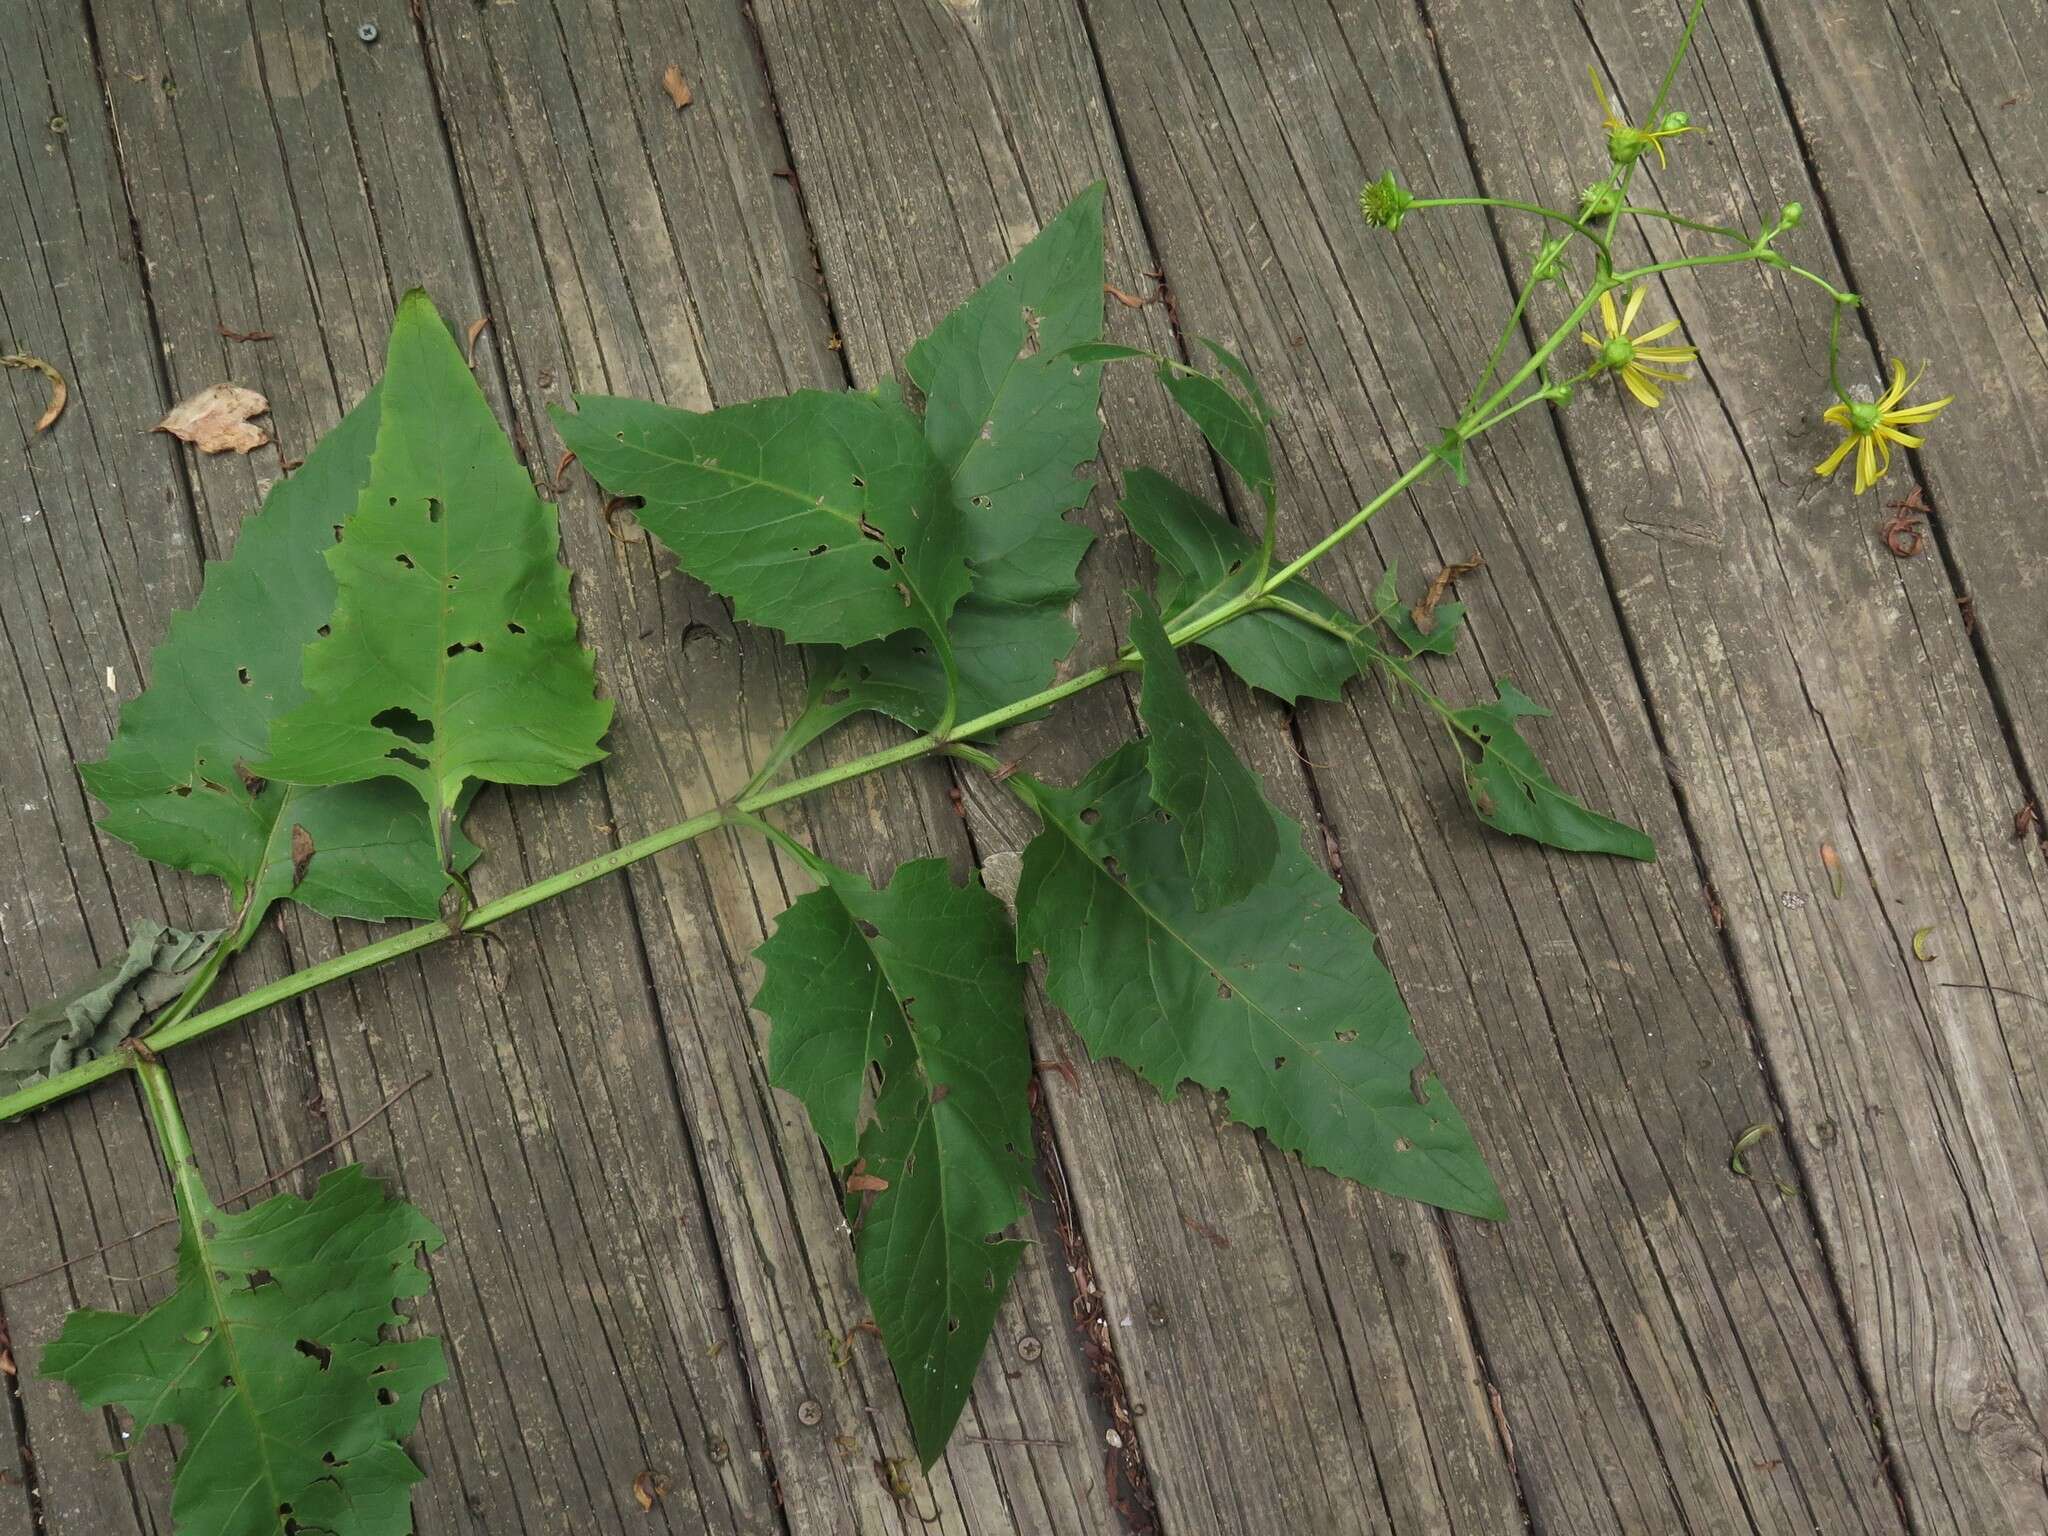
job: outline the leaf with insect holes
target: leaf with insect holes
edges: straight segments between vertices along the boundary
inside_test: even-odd
[[[1106,758],[1075,789],[1056,788],[1021,773],[1011,780],[1040,814],[1045,828],[1026,848],[1017,895],[1019,954],[1047,956],[1047,989],[1096,1057],[1112,1056],[1133,1066],[1170,1099],[1184,1080],[1224,1094],[1230,1115],[1306,1161],[1375,1188],[1456,1211],[1499,1219],[1506,1208],[1460,1114],[1427,1067],[1397,987],[1374,953],[1374,936],[1344,908],[1338,888],[1300,849],[1301,827],[1269,808],[1281,847],[1269,877],[1235,906],[1205,912],[1197,907],[1174,829],[1155,806],[1143,745],[1132,742]]]
[[[228,560],[208,564],[198,603],[171,620],[169,636],[151,655],[149,687],[122,708],[118,730],[102,761],[80,767],[85,784],[107,807],[99,825],[151,860],[226,880],[241,916],[241,937],[253,932],[273,902],[288,895],[330,917],[432,917],[443,885],[430,818],[415,796],[390,779],[315,787],[262,779],[251,770],[268,749],[272,722],[307,702],[300,657],[327,625],[335,605],[336,580],[326,557],[357,508],[379,430],[381,390],[375,390],[319,441],[295,475],[278,482],[242,528]],[[296,872],[292,831],[303,826],[317,852]],[[459,866],[474,861],[475,848],[458,840]]]
[[[1190,690],[1176,651],[1149,596],[1137,592],[1129,632],[1143,662],[1140,708],[1153,798],[1176,822],[1196,908],[1205,912],[1237,902],[1267,877],[1279,850],[1278,831],[1256,775],[1242,761]]]
[[[1497,684],[1498,702],[1454,710],[1450,718],[1479,756],[1466,755],[1464,774],[1468,794],[1480,819],[1496,829],[1568,851],[1607,853],[1651,862],[1657,857],[1651,840],[1639,830],[1592,811],[1554,784],[1517,728],[1517,719],[1548,716],[1550,711],[1527,698],[1511,683],[1501,679]]]
[[[392,331],[376,441],[358,512],[326,557],[337,587],[330,632],[305,647],[303,661],[304,701],[275,720],[258,775],[305,786],[399,779],[412,787],[445,837],[475,784],[559,784],[599,758],[612,706],[594,696],[593,655],[579,644],[553,508],[540,500],[471,374],[456,341],[422,292],[404,298]],[[313,867],[326,855],[317,830],[313,829]]]
[[[1094,535],[1065,516],[1085,503],[1092,485],[1076,471],[1096,456],[1100,437],[1100,367],[1059,354],[1101,335],[1103,323],[1103,184],[1097,182],[1065,207],[1007,264],[909,350],[905,367],[925,399],[924,435],[948,479],[951,503],[959,514],[974,582],[948,623],[961,683],[957,717],[967,720],[1044,688],[1076,639],[1066,611],[1078,588],[1077,569]],[[944,672],[919,635],[899,634],[829,658],[825,691],[844,694],[833,719],[861,709],[877,709],[921,730],[936,726],[946,701]]]
[[[891,393],[801,392],[697,413],[631,399],[578,395],[576,413],[550,411],[564,442],[607,493],[642,499],[638,522],[673,552],[686,571],[732,601],[740,619],[781,630],[790,640],[852,645],[911,629],[937,636],[970,582],[963,531],[948,498],[945,473],[927,446],[918,419]]]
[[[940,858],[904,864],[880,892],[856,874],[807,858],[822,886],[791,905],[757,953],[764,974],[755,1005],[772,1019],[768,1058],[771,1081],[802,1099],[836,1167],[861,1162],[848,1184],[847,1215],[857,1226],[859,1279],[902,1389],[920,1457],[928,1469],[941,1453],[965,1403],[999,1306],[1025,1246],[989,1240],[1022,1216],[1021,1191],[1031,1187],[1030,1050],[1022,1003],[1023,974],[1003,906],[975,880],[956,887]],[[864,1119],[872,1068],[882,1080]]]
[[[72,1312],[42,1357],[43,1372],[69,1384],[88,1407],[118,1405],[134,1417],[135,1429],[177,1425],[185,1434],[173,1481],[172,1513],[178,1532],[196,1536],[276,1536],[292,1530],[342,1536],[403,1536],[411,1531],[410,1488],[424,1476],[398,1443],[418,1425],[424,1393],[447,1376],[441,1343],[433,1338],[386,1338],[399,1300],[421,1295],[430,1283],[419,1256],[440,1246],[441,1234],[412,1206],[392,1199],[356,1165],[325,1175],[311,1200],[284,1193],[241,1213],[214,1207],[189,1162],[174,1170],[181,1231],[176,1290],[140,1316],[87,1308]]]

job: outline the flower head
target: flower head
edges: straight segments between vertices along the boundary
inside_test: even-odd
[[[1816,475],[1830,476],[1854,450],[1856,457],[1855,494],[1861,494],[1888,474],[1893,443],[1911,449],[1922,447],[1924,438],[1898,429],[1930,421],[1954,400],[1952,396],[1916,406],[1905,406],[1902,400],[1917,378],[1909,380],[1903,361],[1894,359],[1891,385],[1877,401],[1837,402],[1824,413],[1824,419],[1842,429],[1844,440],[1816,469]]]
[[[1610,158],[1618,165],[1631,165],[1646,152],[1655,151],[1661,169],[1669,163],[1662,142],[1694,130],[1686,113],[1678,111],[1669,112],[1655,125],[1638,128],[1621,119],[1614,110],[1595,70],[1589,65],[1589,72],[1603,115],[1602,125],[1607,133]]]
[[[1678,329],[1679,323],[1675,318],[1634,337],[1628,334],[1644,302],[1645,289],[1639,286],[1630,293],[1619,316],[1611,293],[1602,293],[1599,301],[1605,336],[1604,340],[1582,330],[1579,337],[1596,355],[1592,373],[1616,373],[1630,393],[1646,407],[1655,408],[1662,400],[1661,382],[1681,382],[1687,374],[1669,371],[1672,366],[1689,362],[1698,356],[1697,348],[1654,344]]]
[[[1379,180],[1366,185],[1359,197],[1361,211],[1369,226],[1396,232],[1414,200],[1412,194],[1399,186],[1392,171],[1388,171]]]

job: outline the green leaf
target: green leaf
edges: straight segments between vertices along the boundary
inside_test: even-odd
[[[135,923],[128,948],[84,983],[35,1008],[0,1034],[0,1095],[4,1095],[107,1053],[129,1038],[152,1012],[177,998],[222,937],[221,931],[186,932],[144,918]]]
[[[1138,468],[1127,473],[1121,510],[1129,526],[1158,556],[1162,569],[1158,597],[1170,624],[1242,593],[1256,565],[1258,543],[1195,495],[1152,469]],[[1334,701],[1370,661],[1372,653],[1285,613],[1264,609],[1245,614],[1207,632],[1194,642],[1218,656],[1244,681],[1294,704],[1304,696]],[[1294,578],[1276,592],[1348,632],[1357,631],[1370,643],[1355,619],[1304,578]]]
[[[376,444],[357,514],[326,556],[337,586],[329,634],[306,647],[302,666],[307,699],[275,721],[261,775],[302,785],[396,779],[412,785],[445,838],[475,783],[546,785],[563,782],[597,759],[613,706],[594,697],[592,654],[579,645],[553,508],[539,500],[447,329],[424,294],[414,291],[402,301],[392,333]]]
[[[853,874],[805,856],[824,886],[793,903],[757,954],[765,973],[755,1004],[773,1020],[768,1056],[771,1081],[800,1097],[836,1166],[862,1160],[847,1199],[848,1218],[856,1223],[860,1280],[905,1396],[920,1457],[928,1468],[938,1458],[966,1402],[981,1354],[1025,1245],[988,1240],[1022,1215],[1021,1191],[1031,1186],[1030,1050],[1022,1006],[1022,970],[1003,908],[976,880],[957,887],[939,858],[905,864],[881,892]],[[881,1085],[863,1125],[871,1067],[879,1070]]]
[[[1158,377],[1183,412],[1194,422],[1213,450],[1258,494],[1268,521],[1275,514],[1276,486],[1267,428],[1270,417],[1252,376],[1240,359],[1219,344],[1203,338],[1203,345],[1228,368],[1246,392],[1243,399],[1213,375],[1170,362],[1162,362]]]
[[[1019,774],[1011,780],[1039,811],[1046,828],[1026,849],[1017,899],[1020,953],[1045,953],[1048,989],[1094,1054],[1125,1060],[1171,1099],[1184,1079],[1226,1095],[1229,1114],[1317,1166],[1397,1195],[1480,1216],[1502,1218],[1505,1206],[1460,1114],[1426,1065],[1395,983],[1375,955],[1373,935],[1344,909],[1338,888],[1300,849],[1300,827],[1273,811],[1282,851],[1268,880],[1233,908],[1199,911],[1171,827],[1154,806],[1142,745],[1132,743],[1107,758],[1070,791]]]
[[[141,1316],[89,1309],[74,1312],[41,1359],[44,1372],[70,1384],[87,1406],[122,1405],[140,1428],[176,1424],[186,1433],[174,1483],[172,1517],[183,1536],[278,1536],[288,1530],[346,1536],[402,1536],[412,1530],[409,1487],[424,1476],[397,1443],[418,1424],[424,1392],[447,1376],[440,1341],[430,1338],[386,1340],[396,1301],[422,1294],[430,1283],[418,1256],[440,1246],[441,1234],[410,1205],[392,1200],[356,1165],[325,1175],[311,1201],[282,1194],[238,1215],[215,1208],[188,1162],[177,1182],[181,1235],[176,1290]]]
[[[1140,707],[1145,730],[1151,788],[1155,802],[1177,822],[1195,905],[1201,912],[1228,906],[1244,898],[1269,875],[1279,850],[1279,833],[1256,776],[1246,767],[1191,692],[1177,655],[1150,596],[1136,594],[1130,634],[1144,663]]]
[[[1496,829],[1569,851],[1608,853],[1648,861],[1656,859],[1654,845],[1642,831],[1592,811],[1554,784],[1516,728],[1516,719],[1548,716],[1551,711],[1531,701],[1507,680],[1497,681],[1498,702],[1454,710],[1449,717],[1470,739],[1480,756],[1465,760],[1464,775],[1469,796],[1480,819]]]
[[[1075,356],[1101,334],[1103,322],[1103,184],[1097,182],[1062,210],[1007,264],[910,350],[905,367],[925,399],[924,430],[962,525],[974,587],[953,612],[948,628],[961,682],[957,717],[969,719],[1045,688],[1076,638],[1066,612],[1078,588],[1077,569],[1094,536],[1065,517],[1086,502],[1092,483],[1075,472],[1098,455],[1100,368]],[[828,688],[846,693],[839,714],[873,708],[922,730],[936,727],[945,703],[945,673],[922,636],[899,634],[837,657]]]
[[[918,419],[890,394],[805,391],[697,413],[631,399],[579,395],[575,415],[550,408],[556,426],[585,469],[612,495],[642,498],[637,520],[674,553],[686,571],[732,601],[740,619],[780,630],[794,641],[853,645],[912,628],[936,635],[970,583],[964,530],[948,504],[945,472],[927,448]]]
[[[355,512],[378,431],[380,391],[373,391],[316,445],[296,474],[276,484],[259,511],[243,524],[230,559],[209,565],[197,605],[172,619],[168,639],[153,652],[149,688],[126,704],[105,760],[80,767],[87,788],[107,805],[101,826],[151,860],[227,880],[241,915],[241,936],[252,933],[271,903],[288,895],[327,915],[363,918],[432,917],[443,885],[428,813],[402,786],[386,781],[316,788],[259,779],[248,771],[267,751],[272,721],[307,701],[299,660],[335,608],[335,580],[324,556]],[[316,851],[297,880],[291,834],[303,826]],[[475,852],[463,844],[465,866]]]

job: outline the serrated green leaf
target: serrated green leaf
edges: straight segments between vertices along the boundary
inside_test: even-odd
[[[963,531],[974,584],[947,624],[961,685],[958,718],[972,718],[1046,687],[1076,636],[1065,612],[1078,588],[1077,569],[1094,536],[1065,517],[1086,502],[1092,484],[1076,472],[1099,452],[1100,368],[1074,355],[1102,332],[1103,184],[1097,182],[1065,207],[1004,267],[916,344],[906,358],[907,371],[926,399],[923,431],[946,476]],[[840,713],[877,709],[922,730],[935,727],[945,706],[945,673],[922,636],[899,634],[836,657],[829,688],[845,693]]]
[[[765,972],[755,1003],[773,1022],[768,1055],[771,1081],[801,1098],[835,1165],[862,1161],[846,1210],[856,1224],[860,1280],[904,1394],[920,1457],[928,1468],[940,1455],[967,1399],[979,1360],[1024,1244],[988,1241],[1022,1215],[1021,1191],[1032,1184],[1027,1093],[1031,1063],[1014,942],[1003,908],[976,880],[957,887],[939,858],[905,864],[881,892],[856,875],[806,856],[823,885],[791,905],[757,953]],[[863,1126],[871,1068],[879,1070],[881,1086]]]
[[[1373,935],[1345,910],[1337,887],[1300,849],[1300,827],[1273,811],[1281,851],[1269,879],[1236,906],[1204,913],[1196,907],[1173,829],[1154,806],[1142,744],[1131,743],[1104,760],[1074,790],[1058,789],[1021,774],[1012,780],[1040,813],[1046,827],[1025,852],[1017,900],[1020,955],[1040,951],[1048,958],[1047,988],[1094,1054],[1125,1060],[1171,1099],[1184,1079],[1226,1095],[1230,1115],[1313,1164],[1390,1193],[1489,1218],[1506,1214],[1499,1194],[1459,1112],[1426,1066],[1395,983],[1375,956]]]
[[[1268,876],[1279,850],[1279,835],[1259,783],[1193,695],[1151,597],[1137,593],[1129,632],[1143,662],[1140,708],[1153,798],[1176,821],[1197,910],[1207,911],[1239,902]]]
[[[1318,616],[1341,635],[1275,609],[1254,610],[1209,631],[1193,642],[1217,655],[1244,681],[1294,704],[1305,696],[1334,701],[1348,681],[1362,673],[1381,649],[1369,630],[1305,578],[1294,578],[1274,593]],[[1157,554],[1163,570],[1157,594],[1169,626],[1243,592],[1255,567],[1258,543],[1195,495],[1154,470],[1139,468],[1127,474],[1121,510],[1131,528]],[[1376,618],[1391,604],[1383,581]]]
[[[168,638],[152,654],[149,687],[123,707],[119,730],[102,761],[80,767],[86,786],[108,807],[99,825],[149,859],[228,882],[246,936],[273,902],[289,895],[327,915],[370,919],[433,916],[443,882],[428,813],[402,786],[387,781],[312,787],[256,779],[248,770],[266,754],[272,721],[306,701],[299,660],[335,607],[335,580],[324,557],[355,512],[379,429],[379,391],[373,391],[318,442],[294,476],[276,483],[259,511],[244,523],[229,560],[210,564],[196,606],[173,617]],[[291,831],[303,825],[316,851],[296,883]],[[475,853],[463,843],[463,865]]]
[[[414,291],[402,301],[392,333],[376,444],[357,514],[326,557],[337,586],[330,633],[306,647],[302,664],[306,700],[274,721],[260,775],[297,784],[318,785],[397,779],[412,786],[445,836],[475,783],[555,785],[597,759],[613,706],[594,697],[593,655],[579,644],[553,508],[540,501],[448,330],[424,294]]]
[[[179,996],[196,970],[223,938],[222,931],[186,932],[146,918],[135,922],[128,947],[85,982],[36,1007],[0,1033],[0,1095],[6,1095],[114,1050],[156,1010]]]
[[[278,1536],[290,1530],[344,1536],[403,1536],[411,1531],[410,1487],[424,1476],[398,1444],[418,1423],[424,1393],[447,1375],[440,1341],[430,1338],[386,1340],[396,1301],[423,1293],[430,1283],[418,1256],[439,1247],[442,1235],[410,1205],[392,1200],[356,1165],[325,1175],[310,1202],[287,1193],[236,1215],[215,1208],[188,1162],[176,1182],[181,1226],[177,1288],[141,1316],[89,1309],[73,1312],[41,1360],[44,1373],[69,1383],[87,1406],[121,1405],[139,1428],[176,1424],[186,1435],[174,1482],[172,1513],[180,1536]]]
[[[1478,758],[1466,757],[1464,775],[1469,796],[1480,819],[1496,829],[1569,851],[1608,853],[1648,861],[1656,859],[1654,845],[1643,832],[1586,808],[1552,781],[1515,725],[1516,719],[1548,716],[1551,711],[1533,702],[1506,680],[1497,681],[1498,702],[1453,710],[1451,720],[1472,738]]]
[[[578,395],[576,414],[550,408],[555,425],[584,468],[612,495],[642,498],[638,522],[673,552],[686,571],[732,601],[740,619],[780,630],[794,641],[855,645],[911,628],[937,634],[970,584],[964,529],[949,504],[945,472],[927,447],[918,419],[890,393],[800,392],[697,413],[632,399]]]

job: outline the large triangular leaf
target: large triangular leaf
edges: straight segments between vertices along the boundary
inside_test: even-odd
[[[1496,829],[1569,851],[1608,853],[1648,861],[1656,859],[1654,844],[1642,831],[1590,810],[1552,781],[1517,728],[1516,719],[1548,716],[1551,711],[1524,696],[1510,681],[1497,681],[1498,702],[1454,710],[1450,718],[1472,743],[1478,755],[1466,757],[1464,774],[1469,796],[1481,820]]]
[[[272,488],[261,510],[243,524],[230,559],[209,565],[197,604],[172,619],[168,639],[153,652],[149,687],[122,708],[120,729],[102,762],[80,767],[86,786],[108,806],[100,825],[150,859],[229,882],[246,936],[275,900],[290,895],[327,915],[369,918],[433,916],[443,884],[429,817],[416,798],[391,781],[317,787],[262,780],[249,771],[266,753],[272,721],[306,701],[300,654],[328,621],[335,602],[335,580],[324,557],[357,509],[378,431],[380,393],[374,390],[317,444],[298,471]],[[293,831],[302,826],[313,849],[311,859],[294,859]]]
[[[860,1168],[849,1182],[848,1217],[857,1223],[860,1281],[903,1390],[920,1457],[935,1462],[964,1406],[981,1354],[1024,1244],[988,1241],[1022,1215],[1021,1190],[1031,1185],[1030,1052],[1022,1005],[1022,976],[1004,909],[976,880],[957,887],[938,858],[905,864],[880,892],[852,873],[806,858],[824,885],[791,905],[757,953],[765,972],[755,1004],[774,1021],[768,1050],[771,1081],[802,1098],[834,1164]],[[882,1082],[864,1126],[873,1068]]]
[[[1345,910],[1337,886],[1300,850],[1300,827],[1273,811],[1281,849],[1270,878],[1235,907],[1198,911],[1174,830],[1154,804],[1141,743],[1114,752],[1070,791],[1019,774],[1012,780],[1040,813],[1046,828],[1026,849],[1017,898],[1020,953],[1045,953],[1048,989],[1095,1055],[1123,1059],[1170,1098],[1185,1079],[1226,1095],[1229,1113],[1312,1163],[1390,1193],[1489,1218],[1505,1215],[1500,1196],[1459,1112],[1426,1066],[1395,983],[1374,953],[1372,934]]]
[[[852,645],[912,628],[938,634],[969,584],[964,533],[948,498],[945,472],[927,447],[919,420],[891,394],[805,391],[699,413],[631,399],[579,395],[577,412],[551,411],[557,428],[582,465],[609,493],[642,499],[639,523],[673,552],[686,571],[732,601],[740,619],[780,630],[792,640]]]
[[[429,1282],[418,1256],[441,1245],[440,1233],[410,1205],[392,1200],[356,1165],[325,1175],[311,1201],[283,1194],[239,1215],[216,1208],[188,1162],[173,1170],[182,1231],[175,1291],[141,1316],[89,1309],[73,1312],[41,1360],[44,1372],[70,1384],[88,1406],[121,1405],[140,1428],[176,1424],[186,1435],[174,1482],[172,1513],[180,1536],[276,1536],[293,1531],[340,1536],[402,1536],[411,1531],[410,1488],[423,1475],[397,1443],[418,1424],[424,1392],[447,1375],[441,1345],[435,1338],[386,1340],[396,1301],[424,1293]]]
[[[1138,593],[1129,631],[1144,665],[1140,705],[1153,798],[1176,822],[1196,908],[1206,911],[1240,901],[1271,872],[1280,839],[1259,783],[1193,695],[1151,597]]]
[[[305,648],[303,666],[306,700],[274,722],[260,774],[300,785],[396,779],[412,785],[445,837],[475,783],[555,784],[597,759],[612,705],[593,696],[593,656],[579,644],[553,508],[540,501],[442,320],[422,293],[402,301],[391,338],[377,439],[358,513],[326,556],[337,586],[330,632]]]
[[[1078,588],[1076,570],[1094,535],[1064,517],[1085,503],[1091,484],[1075,472],[1099,451],[1100,367],[1055,354],[1101,335],[1103,320],[1103,185],[1097,182],[1065,207],[1006,265],[909,351],[906,368],[925,398],[924,435],[948,477],[951,499],[961,518],[974,585],[952,616],[949,628],[960,674],[959,718],[971,718],[1045,687],[1076,637],[1065,611]],[[898,635],[831,659],[830,689],[844,693],[840,713],[874,708],[924,730],[936,724],[945,703],[944,673],[918,636]]]

